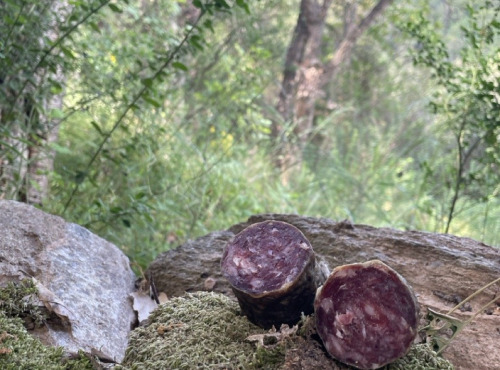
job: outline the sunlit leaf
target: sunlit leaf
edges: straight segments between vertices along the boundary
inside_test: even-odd
[[[60,48],[64,55],[69,58],[73,59],[77,59],[76,58],[72,51],[68,48],[64,46],[60,45]]]
[[[64,118],[64,113],[61,109],[55,108],[54,108],[50,110],[50,117],[54,119],[60,119]]]
[[[204,7],[203,3],[199,0],[193,0],[192,4],[197,8],[201,9],[202,11],[204,8]]]
[[[214,0],[216,6],[227,9],[230,9],[230,7],[228,3],[224,0]]]
[[[121,8],[116,5],[112,3],[108,4],[109,8],[114,12],[118,13],[122,13],[124,11]]]
[[[142,97],[144,101],[148,103],[157,108],[161,107],[161,103],[157,100],[149,96],[146,96],[146,95]]]
[[[101,30],[97,23],[93,22],[88,22],[89,26],[95,31],[99,33],[101,33]]]
[[[55,95],[57,95],[61,93],[63,89],[63,86],[57,81],[51,81],[51,93]]]
[[[153,79],[151,78],[145,78],[141,80],[142,84],[149,88],[151,88],[153,85]]]
[[[184,63],[178,62],[173,62],[172,65],[173,67],[184,71],[188,71],[188,67],[183,64]]]
[[[76,171],[74,178],[75,183],[79,184],[83,183],[83,182],[87,176],[87,173],[82,171]]]
[[[91,123],[92,127],[94,127],[94,129],[96,129],[101,136],[104,136],[104,133],[103,132],[97,123],[98,122],[96,122],[92,120],[90,123]]]
[[[240,7],[244,9],[247,14],[250,14],[250,9],[246,1],[242,0],[236,0],[236,4]]]

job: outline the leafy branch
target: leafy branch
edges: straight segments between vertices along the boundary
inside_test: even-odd
[[[456,164],[450,168],[455,175],[449,180],[452,185],[451,198],[448,203],[446,222],[444,232],[449,233],[451,223],[457,213],[457,205],[460,198],[470,197],[485,203],[498,182],[498,176],[492,170],[500,165],[500,155],[498,142],[500,127],[498,119],[500,112],[500,103],[498,99],[498,86],[491,80],[498,64],[498,48],[493,42],[500,34],[500,23],[498,19],[500,7],[492,8],[492,3],[486,0],[483,4],[467,5],[466,10],[469,15],[468,23],[460,28],[465,40],[455,64],[450,59],[446,44],[426,15],[421,12],[399,27],[419,44],[413,55],[413,63],[429,68],[431,75],[441,89],[436,92],[430,106],[432,112],[455,138]]]
[[[148,95],[153,87],[154,82],[160,78],[165,73],[165,69],[170,66],[184,72],[188,71],[188,67],[178,61],[174,61],[183,51],[187,43],[195,50],[203,50],[203,38],[198,34],[193,32],[201,29],[198,25],[205,14],[213,15],[217,12],[224,13],[230,13],[232,8],[225,0],[216,0],[205,2],[194,0],[193,5],[200,11],[195,21],[190,27],[182,39],[170,53],[166,59],[154,73],[150,76],[141,80],[142,86],[127,105],[117,119],[110,130],[104,134],[101,131],[103,138],[96,150],[86,165],[84,170],[78,172],[77,180],[70,195],[65,203],[63,210],[61,214],[65,214],[84,180],[88,175],[92,166],[103,151],[106,144],[118,127],[120,127],[130,111],[137,108],[137,104],[141,99],[157,108],[160,108],[160,103]],[[249,13],[249,8],[247,2],[243,0],[239,0],[234,3]],[[204,26],[214,32],[213,27],[210,19],[204,22]]]
[[[95,8],[91,9],[87,14],[66,30],[66,32],[57,39],[53,43],[43,54],[38,62],[33,68],[30,72],[28,76],[34,76],[40,67],[44,65],[46,58],[51,55],[54,50],[61,45],[63,41],[71,35],[78,27],[89,19],[93,15],[97,13],[105,6],[111,1],[109,0],[99,0],[101,1],[100,5]],[[17,101],[23,93],[31,79],[27,78],[23,83],[14,96],[9,110],[6,115],[8,117],[10,116],[15,108],[15,105]]]
[[[179,62],[172,62],[175,57],[179,54],[183,47],[190,39],[194,30],[198,29],[197,25],[205,13],[206,9],[202,9],[201,12],[196,21],[190,28],[181,41],[172,51],[164,62],[151,77],[144,79],[142,88],[137,93],[123,111],[114,124],[110,131],[105,134],[103,139],[83,171],[84,177],[89,173],[90,169],[102,151],[105,145],[115,131],[122,123],[129,112],[131,110],[137,107],[137,103],[141,98],[145,98],[147,93],[156,79],[163,74],[165,69],[171,64],[177,67],[177,68],[185,70],[185,66]],[[76,182],[70,195],[63,208],[62,215],[64,215],[83,181],[83,177],[81,181]]]

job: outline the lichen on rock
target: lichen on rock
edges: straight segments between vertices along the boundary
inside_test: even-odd
[[[296,334],[282,335],[284,339],[264,346],[251,343],[247,338],[262,335],[270,336],[268,331],[259,328],[242,316],[238,303],[225,296],[217,293],[197,292],[173,299],[159,306],[151,315],[144,325],[132,331],[124,362],[116,368],[127,369],[277,369],[285,370],[296,369],[353,369],[328,356],[315,336],[314,321],[311,317],[304,317]],[[448,370],[453,369],[452,365],[446,360],[437,356],[426,344],[412,346],[408,355],[383,368],[389,370]]]

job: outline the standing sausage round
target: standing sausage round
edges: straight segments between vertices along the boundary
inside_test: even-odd
[[[404,278],[391,268],[378,260],[374,260],[369,262],[336,267],[325,283],[318,291],[314,302],[317,331],[330,355],[340,361],[361,369],[376,369],[396,360],[407,353],[417,334],[418,318],[418,303],[412,290]]]
[[[254,323],[264,328],[269,328],[273,326],[279,328],[281,324],[294,324],[300,320],[301,313],[308,314],[312,313],[315,293],[319,285],[324,282],[328,273],[327,268],[321,264],[317,263],[315,255],[309,242],[302,232],[292,225],[284,222],[271,220],[251,225],[235,236],[227,245],[224,251],[221,263],[222,273],[228,279],[237,298],[243,313]]]

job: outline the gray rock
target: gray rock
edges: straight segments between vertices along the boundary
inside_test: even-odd
[[[168,297],[181,296],[186,292],[203,291],[213,291],[229,295],[231,291],[229,284],[222,276],[220,269],[220,264],[223,248],[229,239],[233,237],[234,233],[227,231],[221,231],[219,232],[214,232],[195,240],[189,241],[180,247],[168,251],[160,254],[149,266],[145,276],[151,276],[157,288],[158,292],[164,292]]]
[[[311,243],[316,253],[328,263],[331,269],[341,265],[378,259],[390,266],[406,278],[416,292],[423,314],[428,307],[441,312],[448,312],[458,302],[500,276],[500,250],[471,239],[451,235],[414,231],[404,231],[387,228],[377,228],[365,225],[354,225],[348,222],[335,222],[329,219],[277,214],[254,215],[246,222],[232,226],[226,231],[217,231],[161,254],[150,265],[147,272],[153,277],[157,290],[171,296],[181,295],[186,291],[211,290],[232,296],[229,284],[222,276],[220,270],[220,260],[227,241],[250,224],[270,219],[288,222],[301,230]],[[500,362],[500,351],[496,349],[500,330],[500,301],[487,313],[482,313],[458,336],[444,352],[444,356],[452,362],[457,369],[497,369]],[[498,284],[489,288],[471,301],[472,311],[457,311],[452,313],[463,320],[470,318],[473,313],[498,294]],[[454,297],[453,302],[445,297]],[[205,284],[209,279],[212,284]]]
[[[127,344],[127,336],[136,319],[129,296],[134,290],[135,277],[129,265],[129,260],[117,247],[78,225],[65,222],[62,218],[48,214],[26,204],[12,201],[0,201],[0,285],[30,277],[35,279],[39,288],[39,299],[48,310],[55,314],[56,320],[49,320],[45,326],[32,332],[46,344],[63,346],[69,353],[76,352],[80,349],[98,356],[118,361],[122,360]]]

